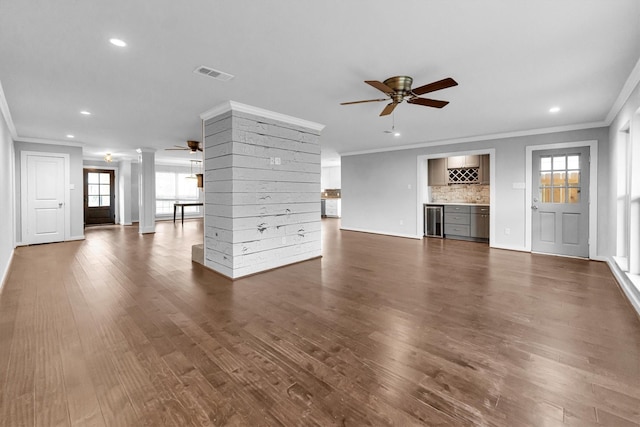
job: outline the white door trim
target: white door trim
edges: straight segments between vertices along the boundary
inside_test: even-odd
[[[28,204],[27,183],[28,179],[27,162],[27,157],[33,155],[43,157],[64,158],[64,179],[65,183],[64,196],[64,241],[70,240],[71,229],[69,203],[71,198],[70,195],[70,158],[69,154],[32,151],[21,151],[21,180],[20,184],[21,218],[21,228],[22,244],[27,245],[33,243],[27,240],[28,213],[27,208]]]
[[[590,175],[589,198],[589,258],[594,260],[597,256],[597,227],[598,221],[597,217],[598,197],[597,191],[598,185],[598,140],[590,140],[588,141],[581,141],[539,145],[530,145],[526,146],[526,186],[525,209],[526,214],[525,233],[525,250],[530,252],[532,243],[532,214],[531,210],[532,190],[532,167],[533,151],[579,147],[590,147]]]

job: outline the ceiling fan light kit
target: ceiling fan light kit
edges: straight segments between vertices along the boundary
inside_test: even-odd
[[[404,101],[411,104],[419,105],[436,108],[442,108],[448,104],[448,101],[437,100],[428,98],[421,98],[420,95],[459,85],[454,79],[450,77],[412,89],[413,78],[408,76],[394,76],[381,82],[376,80],[368,80],[364,82],[368,84],[384,93],[388,98],[375,99],[359,101],[344,102],[340,105],[348,105],[362,103],[392,100],[380,113],[380,116],[385,116],[390,114],[395,110],[396,106]]]

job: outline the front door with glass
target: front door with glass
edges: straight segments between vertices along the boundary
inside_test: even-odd
[[[84,203],[85,225],[108,224],[115,224],[114,170],[84,169]]]
[[[534,185],[531,202],[532,216],[532,251],[537,252],[580,257],[589,257],[589,251],[589,147],[537,151],[533,152],[532,181]]]

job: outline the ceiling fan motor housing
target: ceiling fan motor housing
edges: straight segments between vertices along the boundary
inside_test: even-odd
[[[396,76],[387,79],[383,82],[385,85],[394,90],[394,92],[389,94],[395,103],[399,103],[403,101],[405,97],[411,95],[411,86],[413,81],[412,77],[406,76]]]

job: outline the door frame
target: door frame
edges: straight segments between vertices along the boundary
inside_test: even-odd
[[[64,219],[64,241],[69,240],[71,227],[69,204],[71,199],[70,194],[70,155],[63,153],[57,153],[33,151],[21,151],[21,179],[20,183],[21,223],[21,230],[22,244],[27,245],[33,242],[26,241],[28,221],[28,196],[27,191],[28,187],[27,182],[28,178],[27,163],[27,157],[32,155],[42,157],[63,158],[64,162],[64,207],[63,211]]]
[[[118,193],[119,189],[119,183],[117,175],[117,169],[112,167],[86,166],[83,166],[82,172],[83,174],[83,187],[82,191],[83,195],[83,215],[84,219],[83,224],[85,229],[87,225],[86,221],[88,205],[87,184],[85,181],[85,175],[87,171],[92,172],[99,172],[101,171],[113,173],[113,181],[111,185],[112,192],[111,196],[111,200],[113,211],[113,218],[114,220],[113,225],[119,224],[119,220],[118,216],[119,206],[116,202],[119,197]],[[104,223],[108,225],[112,223]]]
[[[537,151],[581,147],[589,147],[590,151],[590,165],[589,172],[590,176],[589,187],[589,237],[588,241],[589,249],[589,259],[597,259],[597,228],[598,220],[597,216],[598,200],[598,140],[589,140],[587,141],[565,142],[561,143],[537,145],[528,145],[525,147],[526,151],[526,159],[525,184],[526,188],[525,203],[525,250],[531,253],[532,241],[532,218],[531,203],[533,191],[532,187],[533,183],[532,177],[533,165],[533,152]]]

